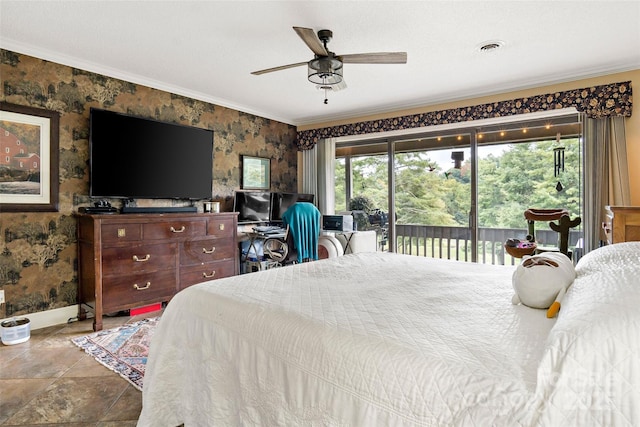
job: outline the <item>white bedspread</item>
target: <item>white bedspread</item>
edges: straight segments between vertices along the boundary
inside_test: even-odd
[[[362,253],[204,283],[182,291],[168,305],[153,339],[144,381],[143,409],[138,426],[297,426],[469,426],[568,425],[584,418],[566,417],[566,395],[557,390],[562,381],[562,358],[564,333],[548,348],[544,344],[555,321],[545,318],[546,311],[511,305],[513,268],[432,259],[384,253]],[[632,398],[637,400],[637,383],[633,383]],[[564,303],[558,323],[568,309]],[[542,358],[546,367],[538,368]],[[561,419],[570,423],[554,424]]]

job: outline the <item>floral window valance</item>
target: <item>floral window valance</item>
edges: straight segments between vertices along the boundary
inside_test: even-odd
[[[311,149],[320,139],[354,135],[359,135],[453,123],[508,116],[573,107],[580,112],[584,112],[588,118],[599,118],[611,116],[619,116],[630,117],[632,112],[632,94],[631,81],[623,82],[528,97],[479,105],[369,121],[302,131],[298,132],[297,139],[297,145],[300,150]]]

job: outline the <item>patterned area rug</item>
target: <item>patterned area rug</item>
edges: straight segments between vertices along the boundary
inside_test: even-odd
[[[136,388],[141,391],[143,386],[143,380],[150,342],[157,324],[160,318],[156,317],[143,320],[116,328],[101,331],[82,337],[73,338],[72,342],[94,357],[101,364],[114,371],[127,380]]]

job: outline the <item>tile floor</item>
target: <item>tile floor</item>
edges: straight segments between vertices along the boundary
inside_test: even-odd
[[[74,337],[92,333],[92,319],[71,323],[31,331],[30,341],[10,346],[0,345],[0,426],[113,427],[124,427],[135,426],[141,410],[141,393],[117,374],[104,367],[69,340]],[[136,317],[104,317],[104,330],[139,320],[146,316],[160,314],[156,312]]]

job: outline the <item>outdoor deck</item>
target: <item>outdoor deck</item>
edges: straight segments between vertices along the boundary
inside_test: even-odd
[[[461,227],[433,226],[409,224],[396,224],[396,253],[467,261],[471,261],[471,237],[469,228]],[[479,228],[478,253],[478,262],[502,265],[516,265],[519,259],[511,257],[505,250],[504,243],[508,238],[524,238],[527,233],[527,228],[511,229]],[[558,233],[550,230],[536,230],[537,245],[546,246],[557,246]],[[573,248],[581,236],[582,232],[578,230],[571,230],[569,237],[569,247]]]

